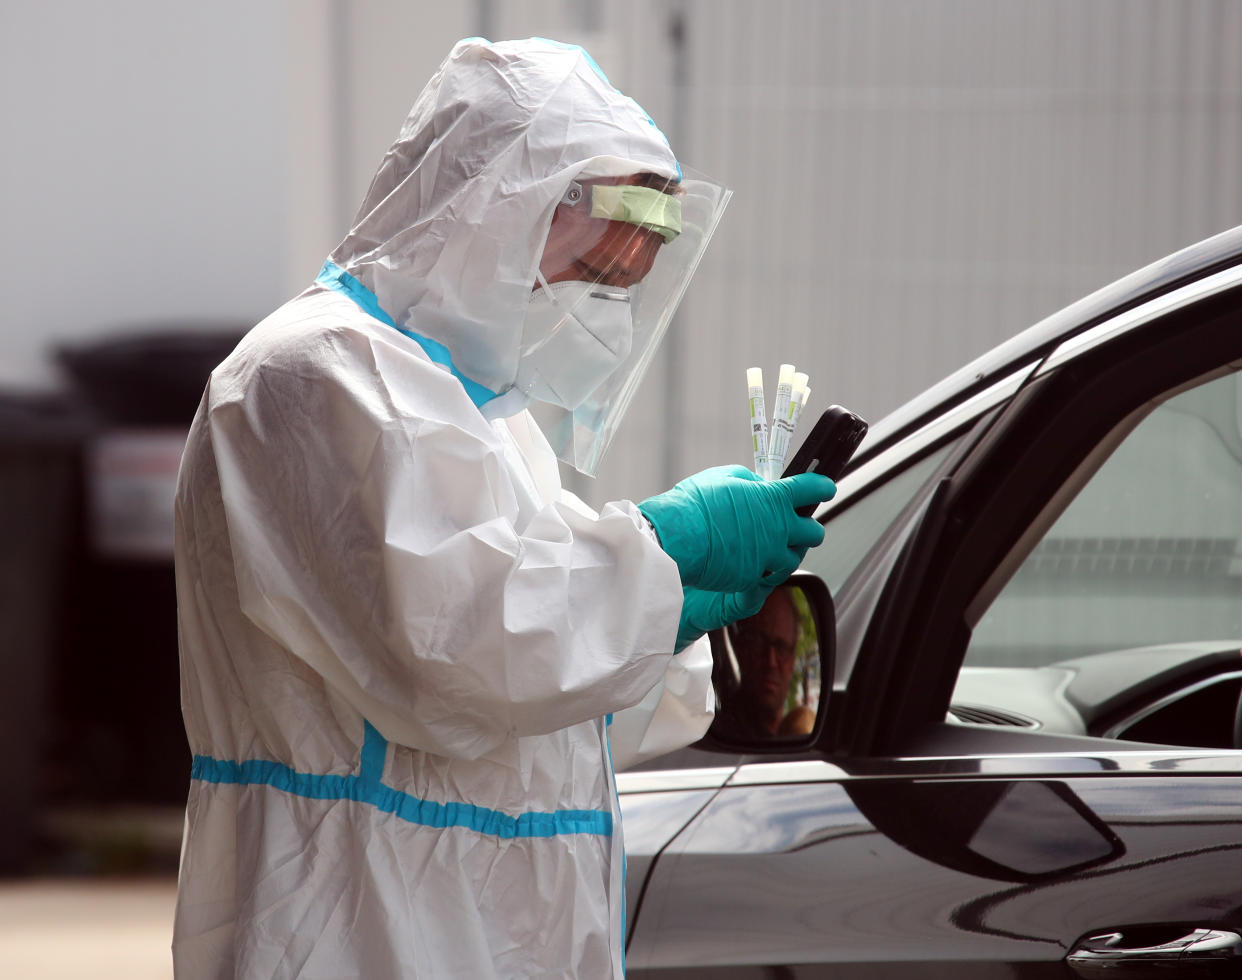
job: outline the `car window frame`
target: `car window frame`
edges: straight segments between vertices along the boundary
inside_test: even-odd
[[[917,751],[916,735],[942,723],[970,636],[965,611],[1004,561],[1011,561],[1024,534],[1089,455],[1137,409],[1185,383],[1242,357],[1242,314],[1242,271],[1236,269],[1213,289],[1178,306],[1162,296],[1157,316],[1132,315],[1127,330],[1101,329],[1099,343],[1076,342],[1074,357],[1049,356],[1058,363],[1042,366],[949,472],[927,493],[917,527],[908,534],[869,622],[843,699],[846,717],[834,728],[834,741],[822,747],[836,755]],[[1053,738],[1037,732],[1021,732],[1019,739]],[[1124,376],[1125,384],[1110,390]],[[936,579],[947,568],[952,574]]]

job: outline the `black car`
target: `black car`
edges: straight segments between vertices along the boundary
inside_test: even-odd
[[[874,426],[820,515],[828,534],[774,608],[713,637],[719,710],[711,732],[699,746],[619,776],[627,850],[627,967],[631,977],[1036,978],[1242,977],[1242,227],[1137,272],[1013,338]]]

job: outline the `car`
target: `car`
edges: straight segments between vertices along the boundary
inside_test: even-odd
[[[630,977],[1032,978],[1242,976],[1242,305],[1242,226],[1184,250],[1104,288],[997,347],[873,426],[819,516],[827,536],[781,593],[782,608],[712,635],[718,716],[702,743],[618,775],[627,852],[626,957]],[[768,700],[764,724],[747,718],[741,696],[753,650],[793,658],[779,712],[754,667],[747,704]],[[798,620],[795,641],[771,624]]]

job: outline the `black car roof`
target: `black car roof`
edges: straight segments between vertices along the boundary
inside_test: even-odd
[[[1242,225],[1181,250],[1140,269],[1087,296],[1012,337],[929,388],[873,425],[849,468],[854,467],[955,405],[960,403],[1031,360],[1045,356],[1070,337],[1150,299],[1225,268],[1242,263]]]

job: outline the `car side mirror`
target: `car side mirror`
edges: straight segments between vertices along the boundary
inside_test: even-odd
[[[713,685],[716,697],[716,717],[699,747],[722,750],[773,753],[794,751],[811,746],[822,727],[832,683],[835,654],[835,619],[832,599],[822,580],[809,573],[797,573],[771,593],[759,613],[710,634],[713,657]]]

